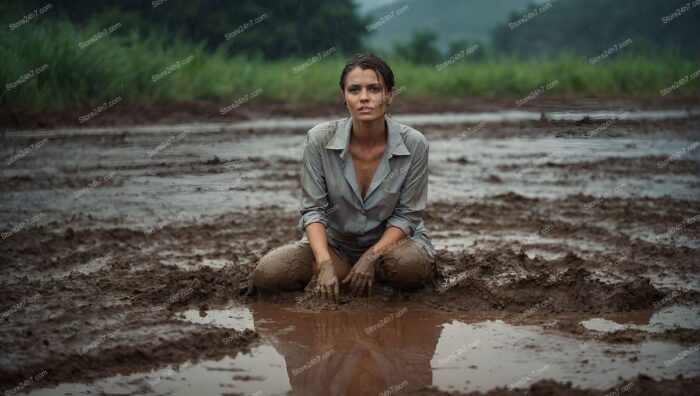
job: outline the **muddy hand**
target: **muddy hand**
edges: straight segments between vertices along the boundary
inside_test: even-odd
[[[358,260],[354,265],[348,275],[343,281],[343,283],[349,283],[350,289],[352,294],[358,296],[364,294],[365,288],[368,290],[368,297],[371,297],[372,286],[374,281],[374,267],[375,255],[372,251],[372,249],[368,249]]]
[[[319,262],[319,271],[316,284],[316,291],[320,293],[322,298],[329,300],[333,300],[337,302],[339,299],[339,283],[332,261],[330,259]]]

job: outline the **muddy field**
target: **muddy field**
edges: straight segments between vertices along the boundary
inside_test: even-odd
[[[428,288],[412,294],[396,294],[387,286],[377,284],[373,299],[343,297],[339,304],[325,303],[309,292],[262,296],[249,288],[248,275],[260,256],[277,246],[301,238],[298,223],[299,170],[306,131],[317,122],[343,117],[338,106],[251,105],[229,119],[175,116],[182,108],[156,119],[119,112],[102,114],[79,128],[71,124],[75,114],[15,115],[2,137],[2,213],[0,221],[0,389],[6,394],[59,395],[322,394],[568,394],[597,395],[700,394],[700,116],[697,99],[540,99],[520,109],[502,102],[445,101],[426,107],[412,102],[397,108],[396,120],[422,131],[431,142],[429,204],[423,218],[438,253],[439,278]]]

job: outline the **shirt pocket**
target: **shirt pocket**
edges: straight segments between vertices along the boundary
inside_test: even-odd
[[[391,217],[394,211],[399,198],[399,191],[391,192],[380,190],[380,195],[378,205],[378,216],[380,221],[383,221]]]
[[[399,192],[401,188],[406,177],[407,171],[406,165],[404,166],[390,171],[379,186],[379,190],[383,193],[390,194],[395,194]]]

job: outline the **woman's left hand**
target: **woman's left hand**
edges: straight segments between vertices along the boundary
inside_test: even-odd
[[[342,282],[345,283],[350,283],[350,287],[351,293],[358,296],[364,293],[366,287],[368,290],[368,297],[371,297],[372,286],[374,281],[375,271],[375,263],[378,257],[376,253],[374,253],[372,248],[369,248],[356,262],[347,276]]]

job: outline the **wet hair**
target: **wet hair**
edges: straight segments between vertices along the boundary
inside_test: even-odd
[[[357,54],[348,61],[342,71],[340,78],[340,87],[344,92],[345,84],[345,80],[348,73],[356,67],[360,67],[363,70],[371,69],[382,76],[387,92],[390,92],[394,86],[394,75],[388,64],[381,58],[371,53],[364,54]]]

